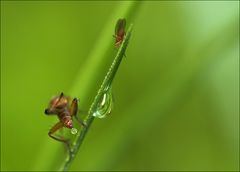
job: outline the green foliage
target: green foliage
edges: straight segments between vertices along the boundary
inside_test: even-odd
[[[115,102],[113,111],[107,118],[94,120],[94,124],[90,128],[79,151],[74,160],[70,170],[179,170],[204,170],[208,171],[213,170],[221,171],[239,170],[239,14],[239,2],[208,1],[198,2],[174,2],[170,1],[148,2],[92,2],[82,1],[60,2],[1,1],[1,170],[49,170],[57,170],[63,162],[66,155],[62,144],[48,137],[47,132],[58,120],[54,117],[45,116],[43,112],[52,95],[57,95],[61,92],[80,99],[80,109],[84,111],[88,110],[117,52],[113,38],[115,23],[118,18],[127,18],[127,24],[134,23],[134,30],[124,58],[114,80],[113,93]],[[83,119],[86,114],[79,114]]]

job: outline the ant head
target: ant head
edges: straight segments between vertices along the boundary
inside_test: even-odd
[[[49,106],[46,110],[45,108],[45,114],[56,114],[68,105],[68,97],[64,96],[62,92],[60,95],[60,96],[55,97],[50,101]]]

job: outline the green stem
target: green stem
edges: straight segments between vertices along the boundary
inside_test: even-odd
[[[87,126],[83,127],[81,131],[77,136],[76,140],[73,145],[69,155],[65,161],[61,170],[62,171],[67,171],[72,163],[88,131],[94,119],[94,117],[93,115],[97,108],[99,102],[100,102],[106,88],[108,88],[112,83],[116,73],[124,55],[125,55],[125,51],[127,47],[129,39],[131,35],[132,30],[132,26],[131,24],[122,43],[118,51],[116,56],[113,61],[101,85],[88,112],[88,114],[85,119],[84,122],[86,125]]]
[[[85,123],[86,125],[87,126],[83,127],[81,131],[79,136],[78,136],[77,140],[74,145],[72,149],[71,148],[71,152],[67,158],[61,170],[62,171],[68,171],[69,168],[72,162],[80,147],[84,139],[86,134],[94,119],[94,116],[92,115],[88,115]]]

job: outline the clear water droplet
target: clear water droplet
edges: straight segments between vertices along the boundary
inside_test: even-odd
[[[111,86],[108,86],[105,90],[105,91],[102,97],[100,102],[98,104],[96,110],[93,114],[93,116],[97,117],[98,118],[105,118],[106,116],[110,114],[113,108],[113,99],[112,90]]]
[[[72,128],[71,130],[71,134],[75,135],[76,133],[77,135],[78,130],[76,128]]]

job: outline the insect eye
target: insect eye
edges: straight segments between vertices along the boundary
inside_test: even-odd
[[[63,107],[66,105],[63,104],[59,104],[61,105],[58,105],[54,108],[59,109],[65,108]]]

